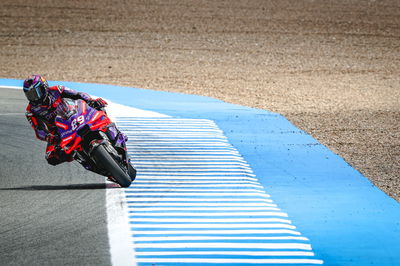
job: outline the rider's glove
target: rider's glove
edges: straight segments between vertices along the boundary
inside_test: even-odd
[[[107,106],[108,104],[105,100],[101,98],[96,98],[98,99],[92,99],[88,101],[89,106],[90,106],[97,109],[98,108],[102,108]]]
[[[54,135],[50,133],[50,135],[49,133],[46,137],[46,141],[51,144],[57,144],[59,141],[59,137],[56,135]]]

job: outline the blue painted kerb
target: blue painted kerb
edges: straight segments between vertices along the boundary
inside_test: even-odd
[[[325,261],[325,265],[400,265],[400,204],[386,195],[346,162],[310,136],[294,126],[281,115],[267,111],[230,104],[214,99],[205,97],[156,91],[108,85],[61,82],[50,82],[54,84],[60,84],[106,98],[121,104],[183,118],[212,119],[223,130],[230,142],[245,158],[274,201],[287,213],[300,232],[309,238],[317,257]],[[21,86],[22,80],[0,79],[0,85]]]

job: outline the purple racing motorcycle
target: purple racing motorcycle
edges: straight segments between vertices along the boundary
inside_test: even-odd
[[[127,137],[121,132],[117,128],[107,115],[104,109],[96,109],[91,107],[83,100],[75,100],[64,98],[62,103],[63,108],[59,108],[55,121],[61,140],[60,147],[65,153],[70,155],[77,161],[83,165],[86,169],[108,177],[112,181],[119,184],[122,187],[129,187],[131,183],[136,177],[136,169],[131,165],[126,146]]]

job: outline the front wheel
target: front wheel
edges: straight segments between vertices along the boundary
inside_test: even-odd
[[[132,163],[128,162],[128,173],[131,179],[131,181],[134,181],[135,180],[137,171],[136,170],[131,164]]]
[[[123,171],[120,166],[118,162],[109,154],[103,145],[99,145],[93,150],[92,155],[97,163],[103,168],[109,172],[114,178],[118,184],[122,187],[129,187],[132,181],[128,174]]]

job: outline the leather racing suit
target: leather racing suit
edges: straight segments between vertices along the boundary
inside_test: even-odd
[[[72,155],[68,155],[62,151],[59,145],[60,141],[55,124],[55,118],[57,115],[57,109],[62,107],[63,103],[62,98],[81,99],[87,101],[87,102],[94,101],[88,94],[73,90],[64,86],[52,86],[47,89],[48,94],[43,103],[37,104],[30,102],[26,109],[26,116],[34,130],[37,138],[48,142],[46,149],[46,159],[50,165],[56,165],[66,161],[72,161],[73,159]]]

